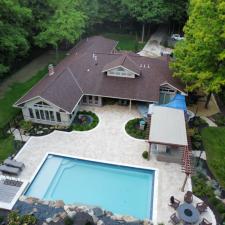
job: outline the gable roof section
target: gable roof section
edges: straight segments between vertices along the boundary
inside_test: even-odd
[[[137,75],[140,75],[140,67],[131,59],[127,53],[125,53],[121,55],[117,58],[111,62],[107,63],[103,68],[103,72],[105,72],[114,68],[120,67],[120,66],[124,67]]]

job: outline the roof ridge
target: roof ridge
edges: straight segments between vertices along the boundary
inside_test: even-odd
[[[68,70],[72,77],[75,82],[83,94],[84,94],[84,92],[82,88],[76,78],[73,72],[72,71],[69,67],[65,68]]]

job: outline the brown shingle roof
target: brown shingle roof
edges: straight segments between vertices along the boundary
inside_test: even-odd
[[[122,66],[128,69],[138,75],[140,75],[140,67],[131,59],[127,53],[123,53],[125,54],[119,55],[121,56],[117,58],[111,62],[110,62],[103,67],[103,70],[104,72],[117,67]]]
[[[168,60],[165,58],[154,59],[140,56],[133,53],[111,53],[116,44],[115,41],[98,36],[95,36],[82,41],[70,51],[70,55],[63,60],[55,69],[55,74],[51,76],[46,75],[41,81],[34,86],[31,90],[15,103],[16,107],[29,100],[39,96],[49,101],[63,109],[71,113],[75,106],[79,101],[83,94],[96,95],[100,96],[120,98],[151,102],[159,100],[159,93],[160,85],[166,82],[183,91],[183,87],[177,79],[173,78],[168,66]],[[136,78],[111,77],[102,72],[107,66],[113,65],[111,64],[121,65],[136,72],[141,70],[141,75]],[[93,53],[94,51],[98,61],[97,66],[93,57]]]

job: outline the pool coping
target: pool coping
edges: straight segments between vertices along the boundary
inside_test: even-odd
[[[156,168],[143,166],[130,164],[113,162],[104,160],[99,160],[90,158],[74,156],[75,155],[66,154],[51,152],[47,152],[44,156],[43,158],[36,169],[31,177],[28,182],[28,184],[21,194],[19,195],[23,195],[28,189],[30,185],[33,181],[37,174],[41,168],[44,162],[45,162],[49,155],[54,155],[59,156],[66,157],[83,160],[94,162],[109,164],[116,166],[122,166],[135,168],[137,169],[154,170],[154,183],[152,209],[152,219],[147,219],[155,223],[157,223],[157,213],[158,193],[158,178],[159,170]]]

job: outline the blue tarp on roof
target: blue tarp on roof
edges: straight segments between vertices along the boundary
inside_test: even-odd
[[[187,109],[186,103],[185,99],[185,96],[184,95],[176,94],[176,96],[168,103],[160,106],[162,106],[169,107],[177,109],[181,109],[185,111],[186,113]]]

